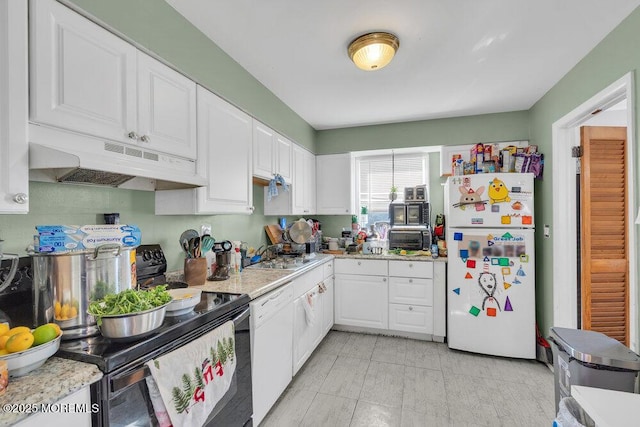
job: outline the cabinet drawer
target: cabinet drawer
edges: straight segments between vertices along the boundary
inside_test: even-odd
[[[405,277],[389,277],[389,300],[391,303],[406,304],[412,304],[426,306],[433,306],[433,279],[428,279]]]
[[[321,266],[317,266],[317,267],[310,271],[305,273],[298,277],[293,280],[294,286],[294,298],[296,298],[303,294],[307,292],[323,280],[323,270]]]
[[[389,304],[389,329],[393,330],[411,332],[425,334],[433,334],[433,311],[431,307],[420,306],[416,305],[394,304]]]
[[[427,278],[433,278],[433,262],[429,261],[389,261],[389,275],[392,276],[408,277]]]
[[[388,276],[388,262],[384,260],[346,259],[335,259],[335,273],[338,274],[371,275],[380,276]]]
[[[334,272],[334,263],[335,259],[330,261],[323,264],[323,276],[325,279],[330,277],[333,276]]]

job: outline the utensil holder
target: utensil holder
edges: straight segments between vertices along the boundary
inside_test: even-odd
[[[207,274],[207,260],[203,257],[198,258],[186,258],[184,262],[184,279],[186,283],[190,286],[199,286],[204,285],[206,280]]]

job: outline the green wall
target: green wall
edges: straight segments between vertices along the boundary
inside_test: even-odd
[[[492,142],[529,139],[529,123],[527,111],[512,112],[411,122],[317,131],[316,149],[318,154],[333,154],[365,150],[450,145],[474,144],[480,142]],[[429,153],[429,191],[433,217],[439,213],[443,213],[444,203],[443,186],[445,179],[440,178],[440,153]],[[350,227],[350,216],[340,216],[338,217],[318,217],[322,222],[325,235],[338,236],[343,227]]]
[[[550,224],[553,238],[553,210],[552,197],[554,185],[551,174],[553,165],[552,150],[552,127],[553,123],[630,71],[635,72],[635,100],[640,99],[640,89],[637,78],[640,65],[640,55],[637,42],[640,38],[640,9],[637,9],[628,17],[570,71],[544,96],[530,110],[531,143],[537,144],[545,155],[545,178],[536,188],[536,206],[537,224]],[[556,262],[562,263],[562,254],[553,254],[553,240],[544,238],[537,232],[537,267],[536,271],[537,299],[537,318],[544,333],[553,325],[553,290],[552,265]],[[638,130],[639,122],[636,113],[634,127]],[[638,180],[637,166],[633,171],[636,183]],[[636,201],[638,187],[636,184]]]
[[[263,215],[263,187],[253,186],[255,209],[254,215],[230,215],[198,216],[192,215],[158,216],[154,215],[155,197],[154,192],[116,189],[101,187],[37,182],[30,181],[30,212],[26,215],[0,215],[0,235],[4,241],[4,252],[25,255],[27,246],[32,243],[36,225],[52,224],[79,225],[104,223],[103,213],[119,212],[122,224],[137,224],[142,231],[143,244],[159,243],[165,252],[169,270],[181,269],[184,256],[178,243],[179,236],[185,229],[193,228],[199,231],[202,224],[212,225],[212,235],[218,240],[242,240],[257,248],[267,242],[263,226],[267,223],[275,222],[277,218]]]

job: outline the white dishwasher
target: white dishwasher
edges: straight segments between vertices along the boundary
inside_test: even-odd
[[[252,375],[253,424],[257,426],[265,416],[292,379],[293,311],[293,284],[288,283],[255,300],[250,303],[251,315],[251,353]]]

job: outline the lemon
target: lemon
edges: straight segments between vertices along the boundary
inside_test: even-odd
[[[9,354],[9,352],[5,349],[0,349],[0,356]]]
[[[59,317],[60,316],[61,308],[61,304],[59,301],[55,301],[54,306],[54,313],[55,317]]]
[[[53,326],[45,324],[38,327],[34,330],[32,334],[34,338],[33,345],[36,346],[46,343],[53,340],[57,337],[57,330]]]
[[[2,335],[4,336],[0,336],[0,349],[4,349],[7,341],[9,340],[10,336],[8,335]]]
[[[10,329],[8,324],[6,323],[0,323],[0,336],[5,335]]]
[[[29,332],[18,332],[10,337],[5,346],[5,349],[10,353],[14,353],[23,351],[29,349],[32,345],[34,341],[34,336]]]
[[[400,253],[400,255],[407,255],[407,251],[405,250],[401,250]]]
[[[19,333],[28,332],[30,333],[31,331],[29,327],[23,326],[20,326],[12,328],[4,334],[5,335],[12,336]]]

